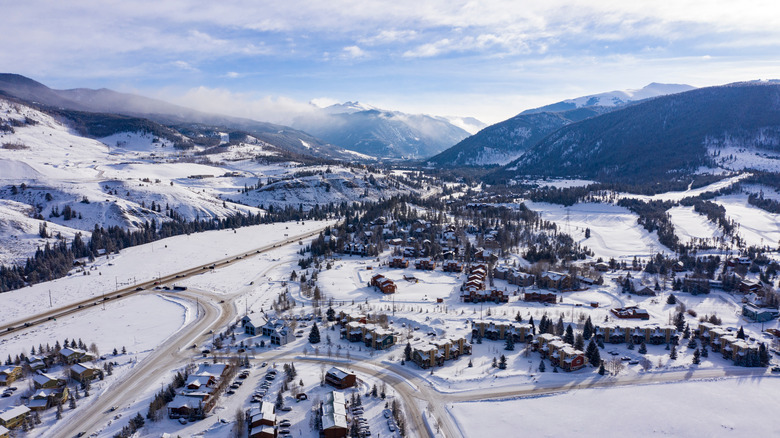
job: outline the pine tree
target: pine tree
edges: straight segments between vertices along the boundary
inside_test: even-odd
[[[503,355],[501,355],[499,360],[498,367],[500,369],[506,369],[507,365],[507,360],[505,356]]]
[[[536,330],[534,320],[532,315],[529,319],[529,323],[531,326],[531,334],[534,335],[536,334]]]
[[[469,367],[473,367],[473,364],[471,359],[469,359],[468,366]]]
[[[507,333],[506,340],[505,350],[510,351],[514,351],[515,347],[514,338],[513,340],[513,335]]]
[[[707,358],[709,354],[708,349],[706,345],[705,344],[702,348],[701,353],[701,357]]]
[[[744,340],[745,338],[745,334],[744,330],[742,326],[741,325],[737,333],[736,338]]]
[[[497,361],[496,357],[494,357],[492,363],[492,367],[495,368],[497,367]]]
[[[554,334],[558,336],[563,336],[564,334],[565,327],[564,326],[563,316],[564,315],[560,314],[558,322],[556,324],[555,328],[555,332]]]
[[[520,311],[518,311],[515,317],[515,321],[519,323],[522,322],[522,316],[520,315]]]
[[[406,361],[410,361],[411,360],[412,352],[412,348],[410,343],[408,342],[404,350],[404,356]]]
[[[597,366],[601,361],[599,350],[596,345],[592,337],[585,352],[585,354],[587,359],[593,366]]]
[[[693,349],[697,348],[697,343],[695,339],[696,338],[691,337],[687,345],[687,346],[689,349]]]
[[[320,343],[321,339],[320,338],[320,333],[316,323],[313,323],[311,331],[309,335],[309,342],[312,344],[316,344]]]
[[[647,349],[646,345],[644,341],[642,341],[638,350],[639,353],[641,354],[645,354],[647,353]]]
[[[571,324],[567,325],[563,339],[564,342],[570,345],[574,345],[574,335],[572,327]]]
[[[677,353],[676,346],[672,346],[671,349],[671,351],[669,356],[671,360],[676,360],[677,358]]]
[[[765,343],[761,343],[759,346],[758,356],[759,366],[764,367],[768,366],[770,361],[769,351],[768,350]]]
[[[584,344],[584,337],[579,332],[575,337],[575,339],[574,348],[578,350],[583,351],[585,347]]]
[[[674,294],[670,294],[667,299],[667,304],[674,305],[677,303],[677,300]],[[677,290],[676,288],[675,290]]]
[[[696,365],[700,364],[700,352],[698,348],[697,347],[694,351],[693,356],[692,363]]]
[[[583,328],[583,336],[584,340],[588,341],[592,337],[594,328],[590,316],[588,316]]]
[[[605,375],[606,372],[605,367],[603,363],[600,363],[598,371],[598,374],[603,375],[601,376]]]
[[[540,362],[540,363],[538,368],[539,372],[545,372],[546,367],[543,358]]]

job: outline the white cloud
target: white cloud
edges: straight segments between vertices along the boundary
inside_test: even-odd
[[[342,52],[346,58],[354,59],[367,57],[369,55],[359,47],[355,45],[351,46],[343,47]]]

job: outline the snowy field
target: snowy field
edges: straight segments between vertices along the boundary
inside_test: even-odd
[[[647,232],[637,221],[638,216],[625,208],[610,204],[590,203],[580,203],[569,207],[565,207],[561,205],[536,202],[526,202],[525,205],[530,209],[540,213],[543,220],[552,221],[558,225],[560,231],[571,234],[574,240],[594,251],[596,257],[621,259],[631,259],[635,256],[646,258],[658,253],[669,253],[668,249],[659,242],[656,234]],[[590,239],[585,239],[585,229],[590,227],[591,235]]]
[[[695,212],[693,207],[677,206],[672,208],[668,211],[676,234],[684,244],[695,239],[712,239],[722,236],[720,229],[706,217]]]
[[[182,327],[194,319],[195,305],[183,300],[176,300],[160,295],[147,294],[130,297],[123,300],[110,301],[105,304],[105,308],[101,305],[82,311],[77,315],[65,316],[51,322],[16,332],[11,336],[0,339],[0,352],[13,355],[21,353],[29,354],[30,348],[48,344],[53,347],[56,341],[62,342],[65,338],[72,339],[82,339],[86,345],[96,344],[101,354],[110,353],[115,347],[120,351],[124,345],[130,354],[141,354],[149,352]]]
[[[678,201],[686,197],[690,197],[697,196],[706,192],[716,192],[721,189],[728,187],[751,175],[748,173],[744,173],[732,177],[721,180],[703,187],[681,191],[674,191],[666,192],[650,196],[651,195],[642,195],[626,193],[621,193],[617,196],[621,198],[631,198],[646,201],[654,200],[673,201]]]
[[[526,436],[549,437],[572,436],[613,436],[625,434],[629,436],[717,437],[780,436],[780,422],[774,421],[780,402],[776,394],[780,391],[780,378],[744,378],[731,380],[652,385],[636,387],[578,390],[555,395],[513,400],[457,403],[450,409],[465,437],[485,436],[487,418],[491,436],[517,436],[519,429]],[[553,419],[544,413],[556,413]]]
[[[743,194],[738,194],[718,197],[715,201],[726,209],[726,216],[736,221],[739,226],[738,231],[739,235],[745,239],[747,245],[753,245],[760,246],[767,245],[774,247],[780,245],[780,215],[770,213],[749,204],[747,200],[747,195]]]
[[[89,275],[76,272],[71,276],[21,289],[0,294],[0,306],[4,309],[0,315],[0,322],[6,323],[49,310],[49,290],[54,306],[61,306],[91,297],[99,299],[103,293],[183,270],[218,259],[242,253],[278,241],[286,233],[292,236],[314,230],[327,224],[320,221],[308,221],[303,224],[294,222],[262,225],[241,228],[234,230],[219,230],[190,235],[177,236],[148,244],[125,249],[119,254],[100,258],[86,271]]]

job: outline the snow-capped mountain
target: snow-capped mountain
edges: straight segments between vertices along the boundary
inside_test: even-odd
[[[694,89],[695,87],[684,84],[671,84],[651,83],[641,89],[618,90],[578,97],[578,98],[564,100],[550,105],[524,111],[520,114],[529,114],[543,112],[555,112],[566,111],[579,108],[594,107],[601,107],[614,108],[647,99],[666,95],[680,93]]]
[[[310,133],[328,142],[350,150],[376,157],[395,159],[416,159],[431,156],[453,145],[469,135],[467,131],[457,126],[444,117],[438,117],[421,114],[408,114],[396,111],[388,111],[357,102],[348,102],[329,106],[298,117],[292,123],[293,127]]]

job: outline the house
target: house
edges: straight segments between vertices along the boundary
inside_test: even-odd
[[[326,438],[346,438],[349,431],[346,415],[346,404],[344,394],[339,391],[332,391],[327,393],[320,407],[320,411],[321,437]]]
[[[654,290],[648,286],[643,284],[639,279],[631,279],[631,289],[633,294],[644,296],[655,296],[656,294]]]
[[[261,335],[270,337],[270,343],[274,345],[284,345],[295,340],[293,330],[291,330],[286,321],[278,319],[270,319],[266,320],[256,316],[245,316],[242,320],[244,327],[245,333],[251,336]]]
[[[70,371],[71,377],[80,382],[85,383],[103,377],[103,371],[98,367],[93,366],[89,364],[76,363],[71,367]]]
[[[523,294],[523,301],[530,302],[534,302],[551,303],[553,304],[558,302],[558,295],[554,293],[531,292],[527,292]]]
[[[563,291],[564,290],[570,290],[572,287],[572,278],[567,274],[551,271],[547,271],[542,273],[538,282],[539,288],[555,289]]]
[[[0,367],[0,386],[7,386],[21,377],[22,371],[22,367],[19,365],[10,365],[6,366]]]
[[[407,268],[409,265],[409,261],[405,258],[401,256],[392,256],[389,262],[389,266],[392,268]]]
[[[759,307],[751,303],[744,303],[742,310],[742,314],[743,316],[756,322],[765,322],[780,317],[780,310],[773,308],[765,308]]]
[[[745,293],[757,292],[757,291],[761,290],[761,283],[758,281],[745,279],[740,282],[739,287],[740,292]]]
[[[535,278],[533,275],[523,272],[513,270],[513,271],[508,274],[506,280],[511,284],[516,285],[522,287],[528,287],[532,286],[535,282]]]
[[[485,290],[480,290],[474,287],[467,287],[461,294],[461,298],[463,302],[477,303],[478,302],[486,302],[505,303],[509,301],[509,296],[507,292],[499,289]]]
[[[598,262],[593,265],[593,267],[596,271],[601,272],[607,272],[609,269],[609,264],[602,262]]]
[[[464,269],[463,268],[462,264],[454,260],[447,260],[442,263],[442,270],[445,272],[460,272]]]
[[[415,261],[415,268],[419,270],[434,270],[436,265],[436,263],[430,258],[425,258],[423,259],[419,259]]]
[[[61,381],[55,377],[45,373],[41,373],[39,374],[35,374],[32,378],[35,389],[39,389],[56,388],[65,382]]]
[[[349,388],[355,386],[357,378],[355,374],[338,367],[333,367],[326,373],[325,380],[326,383],[339,389],[344,389]]]
[[[261,334],[263,325],[267,322],[264,318],[258,315],[251,316],[247,315],[242,318],[241,322],[244,328],[245,334],[252,336],[256,336]]]
[[[254,431],[262,426],[268,426],[272,428],[276,425],[276,419],[275,405],[276,404],[264,401],[257,408],[253,408],[249,411],[250,425],[250,430]]]
[[[431,367],[436,366],[437,360],[438,347],[434,345],[422,342],[412,346],[412,360],[419,366],[424,369]]]
[[[28,404],[28,408],[34,411],[38,411],[47,409],[58,404],[62,404],[67,401],[69,394],[69,389],[64,385],[58,388],[39,389],[32,395]]]
[[[94,358],[92,355],[83,350],[75,348],[63,348],[58,352],[64,363],[73,364],[79,362],[84,362],[93,360]]]
[[[16,407],[9,409],[2,413],[0,413],[0,426],[3,426],[8,429],[13,429],[22,424],[30,414],[30,409],[25,406],[16,406]]]
[[[0,438],[10,438],[10,434],[8,429],[2,426],[0,426]]]
[[[377,288],[385,294],[391,294],[396,292],[397,288],[394,282],[380,274],[376,274],[371,278],[370,285]]]
[[[169,418],[173,419],[180,418],[188,418],[195,415],[198,411],[202,409],[203,401],[198,398],[179,394],[173,397],[173,400],[167,404],[167,410]]]
[[[614,308],[610,311],[617,317],[623,319],[636,319],[649,320],[650,316],[647,310],[638,308],[637,306],[629,306],[631,307],[618,308]]]

